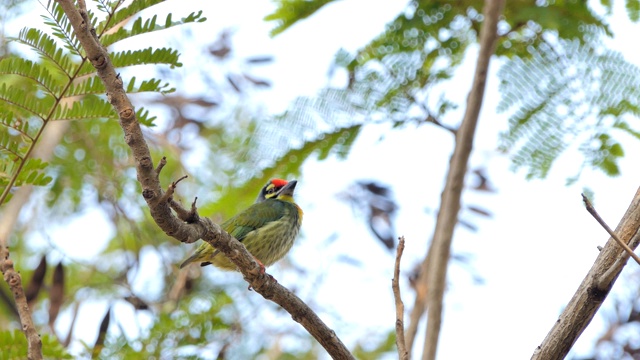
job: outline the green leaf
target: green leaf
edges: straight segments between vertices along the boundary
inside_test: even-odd
[[[126,21],[131,17],[152,6],[164,2],[161,0],[137,0],[130,3],[130,5],[116,11],[113,16],[109,16],[104,20],[98,23],[95,27],[97,33],[102,34],[121,24],[122,22]],[[113,8],[108,9],[103,6],[101,10],[111,13]],[[120,4],[120,2],[115,4]]]
[[[46,8],[50,16],[43,16],[46,25],[50,26],[53,32],[53,35],[60,39],[65,43],[64,47],[75,55],[82,57],[84,56],[84,51],[81,47],[80,44],[66,15],[56,1],[52,2],[49,2]]]
[[[152,92],[158,92],[165,95],[174,92],[176,88],[170,88],[168,83],[160,84],[163,82],[158,79],[151,79],[142,81],[139,85],[136,85],[136,76],[132,77],[127,86],[126,92],[129,93]]]
[[[5,330],[0,332],[0,347],[2,350],[1,359],[6,360],[17,359],[24,359],[27,357],[28,347],[25,335],[19,330]],[[42,354],[45,359],[72,359],[73,357],[69,355],[61,344],[47,333],[41,336],[42,346]]]
[[[150,47],[142,50],[130,50],[118,52],[109,55],[114,66],[118,68],[137,65],[156,64],[164,64],[171,65],[172,67],[180,67],[183,65],[178,61],[179,55],[176,50],[166,48],[156,49],[155,50]]]
[[[36,96],[31,92],[27,92],[13,86],[7,86],[3,83],[0,87],[0,101],[4,101],[9,110],[13,110],[15,117],[30,117],[34,116],[42,119],[46,118],[55,104],[55,100],[51,95],[47,94]]]
[[[313,14],[325,5],[336,0],[277,0],[278,6],[274,12],[263,19],[266,21],[273,21],[277,23],[276,27],[270,31],[270,35],[275,36],[281,33],[299,21],[308,17]]]
[[[88,95],[79,100],[72,103],[71,107],[65,106],[61,107],[57,107],[55,112],[51,119],[54,120],[75,120],[88,119],[111,118],[118,118],[111,104],[103,98],[93,95]]]
[[[58,96],[62,88],[62,83],[59,78],[54,78],[46,67],[41,64],[30,61],[22,58],[14,57],[8,57],[0,60],[0,75],[16,75],[32,81],[36,84],[41,86],[43,90],[53,96]]]
[[[197,12],[193,12],[187,16],[178,21],[172,21],[172,14],[168,14],[163,24],[157,24],[157,14],[145,20],[142,18],[137,18],[133,23],[131,29],[127,29],[124,27],[119,28],[115,33],[105,34],[101,39],[102,46],[108,46],[116,42],[133,37],[134,36],[153,32],[162,30],[188,23],[197,22],[202,22],[206,20],[206,18],[202,17],[202,11]]]
[[[79,96],[92,94],[97,95],[101,95],[105,93],[106,89],[101,79],[97,75],[93,75],[82,79],[80,82],[76,82],[71,84],[65,94],[65,97]]]
[[[19,33],[18,37],[13,39],[18,42],[26,45],[37,51],[42,58],[54,64],[61,72],[69,77],[76,71],[78,66],[72,59],[70,55],[59,48],[54,40],[47,34],[37,29],[31,28],[24,28]]]
[[[638,22],[640,19],[640,0],[626,0],[625,4],[627,12],[629,19],[633,21],[634,22]]]
[[[528,178],[544,178],[555,161],[569,146],[578,140],[578,150],[585,156],[583,166],[590,166],[601,170],[609,175],[617,175],[619,171],[617,164],[618,158],[624,155],[623,149],[610,130],[613,118],[613,126],[640,139],[640,133],[630,127],[625,120],[625,116],[637,116],[640,112],[640,68],[629,63],[617,52],[601,49],[601,43],[594,38],[592,42],[564,41],[554,47],[547,45],[531,50],[533,56],[525,58],[513,57],[498,73],[501,80],[500,89],[503,97],[498,107],[499,112],[514,109],[509,120],[509,129],[501,135],[501,150],[513,153],[512,161],[515,169],[526,167]]]
[[[139,123],[148,127],[155,127],[154,120],[158,118],[155,116],[149,116],[149,111],[142,107],[136,111],[136,117]]]

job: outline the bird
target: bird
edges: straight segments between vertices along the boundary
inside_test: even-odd
[[[295,202],[293,196],[297,180],[288,181],[280,179],[271,179],[262,189],[255,203],[220,225],[222,229],[244,244],[247,249],[259,263],[262,269],[273,264],[283,258],[290,250],[299,232],[303,216],[303,211]],[[230,271],[237,270],[236,265],[223,255],[219,255],[219,251],[204,241],[196,250],[194,254],[183,262],[179,268],[183,268],[191,263],[200,262],[201,267],[212,264],[220,269]]]

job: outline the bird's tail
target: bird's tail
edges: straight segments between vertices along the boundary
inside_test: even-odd
[[[180,266],[180,270],[181,269],[193,262],[197,260],[200,256],[199,252],[197,252],[195,253],[184,261]]]

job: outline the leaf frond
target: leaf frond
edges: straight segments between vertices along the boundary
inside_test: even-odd
[[[130,50],[118,52],[110,54],[113,65],[118,68],[137,65],[162,64],[171,65],[171,67],[181,67],[182,65],[179,61],[179,55],[177,51],[172,49],[166,48],[154,49],[150,48],[139,50]]]
[[[95,25],[96,32],[99,34],[103,34],[110,31],[117,26],[120,26],[123,21],[127,21],[131,17],[137,14],[143,10],[162,2],[162,0],[135,0],[128,6],[118,9],[113,14],[113,10],[117,9],[122,2],[118,1],[111,4],[104,4],[101,10],[113,15]]]
[[[640,139],[640,133],[629,125],[627,117],[640,115],[640,68],[627,62],[618,52],[601,48],[598,42],[560,41],[557,47],[550,44],[531,51],[531,56],[525,59],[514,57],[499,71],[500,89],[503,96],[497,110],[503,112],[513,109],[509,119],[509,129],[501,134],[501,150],[512,152],[514,169],[526,168],[528,178],[545,178],[557,158],[574,143],[584,157],[583,165],[599,169],[611,177],[619,174],[618,160],[625,154],[618,141],[606,135],[611,126]]]
[[[17,75],[30,80],[41,86],[44,91],[55,97],[58,95],[62,88],[62,84],[57,78],[53,77],[46,67],[41,64],[17,57],[8,57],[0,60],[0,75]]]
[[[100,97],[93,95],[87,95],[78,101],[74,101],[70,107],[66,106],[58,107],[50,120],[76,120],[93,119],[116,118],[117,116],[114,111],[112,105],[106,100]]]
[[[14,86],[8,86],[3,83],[0,87],[0,100],[3,100],[7,105],[15,110],[17,115],[24,117],[37,116],[35,117],[45,120],[55,102],[54,98],[48,94],[33,94],[23,90]]]
[[[157,23],[157,15],[154,15],[150,18],[143,20],[143,18],[137,18],[133,23],[131,29],[127,29],[123,27],[119,28],[116,32],[112,33],[106,34],[101,38],[101,41],[104,46],[108,46],[116,42],[139,35],[167,29],[172,27],[188,23],[197,22],[202,22],[206,20],[206,18],[202,17],[202,11],[197,12],[193,12],[187,16],[178,21],[172,21],[172,14],[168,14],[163,24]]]
[[[127,93],[153,92],[157,92],[163,94],[167,94],[175,92],[175,88],[170,87],[169,83],[162,84],[162,80],[153,78],[148,80],[143,80],[138,86],[136,83],[136,77],[134,76],[130,80],[126,89]]]
[[[57,46],[55,40],[45,33],[37,29],[31,28],[24,28],[19,32],[18,37],[13,39],[18,42],[28,46],[35,50],[42,58],[51,62],[64,74],[69,77],[74,73],[78,66],[72,59],[70,55]]]
[[[43,15],[44,23],[50,27],[53,33],[53,35],[63,41],[65,48],[75,55],[82,57],[84,57],[84,52],[81,47],[73,29],[64,12],[56,1],[51,1],[46,8],[50,16]]]

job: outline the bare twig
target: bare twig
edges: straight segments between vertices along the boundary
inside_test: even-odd
[[[270,275],[261,272],[258,264],[241,243],[236,240],[209,219],[200,216],[193,224],[182,221],[173,214],[168,201],[162,201],[164,193],[151,157],[149,149],[135,115],[135,110],[124,90],[122,80],[118,77],[107,52],[100,43],[91,24],[84,1],[78,1],[79,8],[75,7],[72,0],[57,0],[63,10],[69,19],[77,38],[105,86],[108,99],[114,108],[120,119],[119,123],[124,133],[125,140],[133,155],[138,179],[142,188],[142,194],[149,207],[151,216],[160,228],[168,235],[184,243],[192,243],[201,238],[219,250],[235,264],[253,289],[264,297],[275,302],[291,314],[292,318],[303,326],[325,349],[335,359],[353,359],[347,348],[329,327],[300,299],[281,285]]]
[[[536,360],[549,359],[564,359],[573,345],[593,318],[610,291],[617,278],[621,272],[629,256],[629,252],[624,252],[621,257],[622,250],[615,240],[610,239],[600,252],[593,266],[585,277],[574,295],[553,325],[550,331],[542,342],[533,353],[532,358]],[[621,240],[632,249],[636,249],[640,241],[640,191],[639,187],[629,207],[615,230]]]
[[[392,281],[392,288],[395,300],[396,314],[396,342],[399,359],[404,360],[409,360],[409,354],[406,347],[404,332],[404,305],[401,298],[399,283],[400,267],[400,263],[405,244],[405,240],[403,236],[399,238],[395,263],[394,274]]]
[[[599,215],[588,198],[583,194],[581,194],[587,210],[596,220],[609,234],[628,254],[630,256],[640,265],[640,257],[636,254],[635,254],[633,250],[616,235],[606,223]]]
[[[428,316],[424,350],[422,356],[423,360],[435,360],[442,319],[443,299],[451,245],[454,229],[458,221],[461,195],[469,157],[473,146],[473,140],[484,96],[486,81],[490,59],[494,52],[497,38],[497,25],[504,6],[504,0],[486,0],[483,11],[484,19],[479,38],[480,48],[472,86],[467,99],[467,105],[464,117],[456,133],[455,147],[451,159],[433,238],[429,251],[433,253],[428,265],[424,262],[422,268],[423,277],[427,282],[428,291],[427,296]]]

